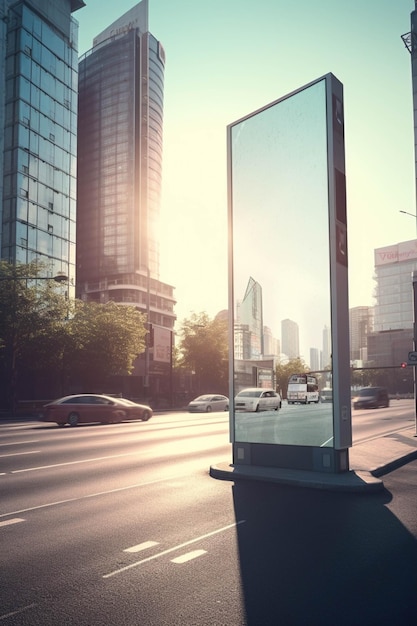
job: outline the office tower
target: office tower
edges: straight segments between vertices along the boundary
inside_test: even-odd
[[[375,292],[374,321],[374,331],[379,332],[387,330],[404,329],[412,329],[414,320],[413,305],[412,271],[417,271],[417,239],[415,239],[374,250],[375,276],[376,283]]]
[[[368,335],[373,331],[373,307],[365,306],[359,306],[349,309],[349,316],[350,340],[350,357],[351,361],[367,361],[367,341]]]
[[[280,344],[279,340],[274,337],[270,328],[264,325],[263,336],[263,352],[264,356],[280,356]]]
[[[299,345],[299,328],[297,323],[289,319],[281,320],[281,339],[282,351],[289,359],[300,358]]]
[[[413,336],[414,314],[412,273],[417,270],[417,239],[375,249],[374,254],[375,265],[374,272],[376,284],[375,288],[374,323],[373,332],[368,335],[368,361],[380,366],[398,366],[402,361],[406,361],[408,353],[413,349]]]
[[[159,242],[158,223],[161,187],[164,74],[165,57],[162,45],[148,30],[148,0],[143,0],[95,37],[92,48],[80,58],[79,73],[77,249],[77,294],[81,299],[104,303],[110,300],[135,306],[146,314],[148,320],[156,328],[163,350],[153,351],[152,361],[158,360],[158,354],[168,354],[175,321],[173,287],[159,280]]]
[[[237,323],[235,327],[235,343],[237,336],[242,337],[239,341],[239,349],[244,358],[249,359],[260,359],[263,354],[263,318],[262,295],[262,286],[250,276],[243,299],[238,304]],[[249,347],[247,339],[249,336]]]
[[[329,369],[331,366],[331,331],[329,326],[325,326],[323,330],[323,339],[322,362],[322,369]]]
[[[75,277],[77,115],[78,24],[71,14],[86,5],[82,0],[56,0],[52,3],[41,0],[28,0],[22,1],[0,0],[0,204],[1,258],[13,263],[26,263],[37,259],[45,264],[47,275],[53,276],[62,273],[69,277],[68,286],[71,296]]]
[[[312,371],[316,371],[320,370],[320,352],[318,348],[310,348],[310,368]]]

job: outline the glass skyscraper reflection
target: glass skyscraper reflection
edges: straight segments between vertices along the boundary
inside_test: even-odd
[[[93,48],[80,58],[79,69],[78,188],[77,237],[77,293],[82,299],[103,302],[110,300],[133,305],[147,313],[149,322],[160,327],[172,329],[175,321],[173,287],[159,281],[159,243],[158,222],[161,189],[164,69],[165,59],[163,46],[148,30],[148,1],[143,0],[94,39]]]
[[[26,0],[22,1],[0,0],[0,204],[1,258],[14,263],[26,263],[36,259],[45,263],[47,274],[53,276],[61,272],[69,277],[69,289],[74,291],[75,268],[77,120],[78,23],[72,18],[72,13],[86,4],[81,0],[57,0],[53,3],[46,3],[41,0]]]

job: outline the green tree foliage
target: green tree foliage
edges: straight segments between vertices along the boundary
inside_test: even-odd
[[[14,410],[16,406],[19,374],[23,370],[26,376],[41,372],[55,379],[60,378],[62,395],[67,392],[65,388],[67,380],[74,378],[85,386],[100,382],[104,383],[108,376],[115,374],[128,374],[132,372],[134,360],[145,349],[145,316],[132,307],[118,305],[110,301],[105,305],[68,300],[62,287],[52,279],[44,280],[48,273],[46,267],[36,262],[14,266],[3,261],[0,265],[0,401],[2,406]]]
[[[66,301],[58,284],[52,280],[42,281],[38,278],[46,275],[45,266],[35,262],[15,266],[1,260],[0,265],[0,364],[2,391],[2,399],[13,411],[16,401],[19,369],[24,362],[38,368],[42,366],[51,346],[50,340],[59,332],[67,307]]]
[[[307,372],[310,370],[306,365],[303,360],[299,358],[288,360],[288,362],[282,362],[276,365],[276,376],[277,386],[283,398],[287,398],[287,389],[288,381],[291,375],[301,373]]]
[[[206,313],[202,312],[198,314],[193,313],[190,318],[184,320],[179,333],[179,351],[180,355],[179,364],[195,372],[197,387],[200,393],[206,393],[210,392],[228,394],[228,335],[227,322],[219,318],[211,319]]]
[[[128,374],[132,373],[134,361],[145,349],[145,338],[147,331],[144,324],[146,316],[131,306],[122,306],[110,301],[103,305],[99,303],[76,301],[73,317],[68,321],[67,340],[67,355],[66,362],[70,375],[93,385],[105,380],[110,375]]]

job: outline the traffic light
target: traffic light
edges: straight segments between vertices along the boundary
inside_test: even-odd
[[[407,363],[406,362],[402,362],[401,364],[401,368],[405,368],[407,367]]]
[[[149,324],[149,330],[148,345],[149,347],[153,347],[154,345],[154,329],[152,324]]]

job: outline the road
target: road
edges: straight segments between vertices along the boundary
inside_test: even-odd
[[[52,425],[33,422],[0,425],[0,547],[1,563],[0,624],[18,626],[180,625],[237,626],[357,624],[414,624],[417,611],[417,525],[415,513],[415,492],[417,485],[417,461],[384,478],[387,489],[382,495],[366,496],[320,492],[263,484],[236,484],[214,480],[207,473],[211,463],[230,458],[227,414],[193,415],[178,413],[154,417],[150,422],[59,429]],[[409,402],[409,410],[398,418],[388,409],[353,416],[358,438],[375,436],[377,429],[409,427],[413,406]]]

